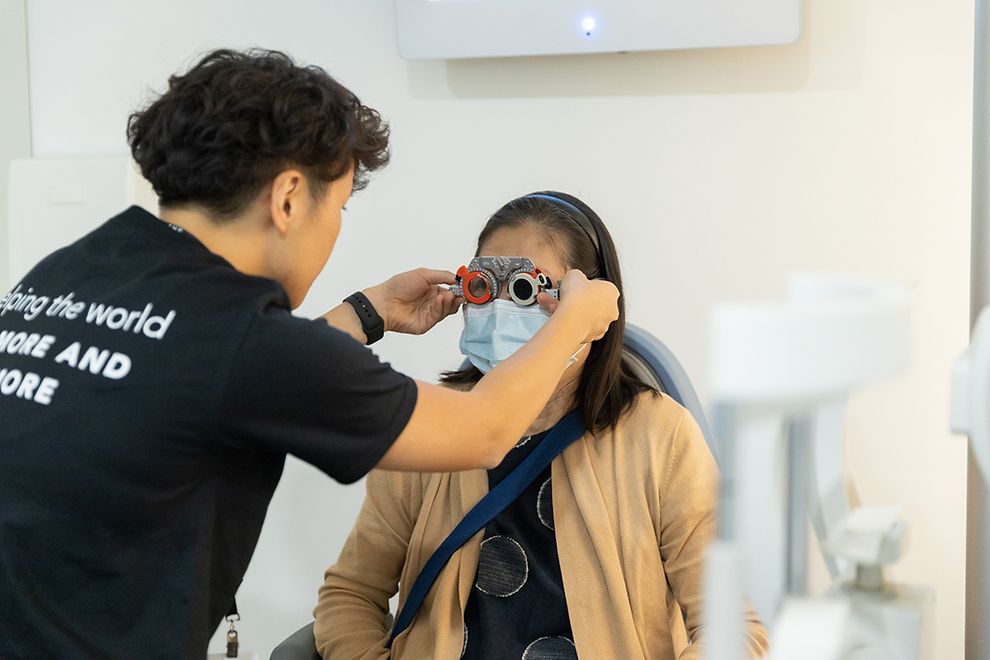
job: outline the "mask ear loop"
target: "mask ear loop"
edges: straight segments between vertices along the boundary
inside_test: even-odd
[[[574,354],[570,357],[567,366],[564,368],[566,369],[572,366],[579,360],[579,356],[581,353],[588,345],[587,343],[582,343]]]

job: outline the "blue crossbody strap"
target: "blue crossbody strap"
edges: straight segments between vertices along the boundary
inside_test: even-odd
[[[440,573],[453,554],[522,494],[525,490],[561,452],[585,433],[585,422],[579,410],[575,410],[561,419],[528,456],[471,509],[431,556],[417,577],[402,608],[396,618],[388,644],[390,649],[394,639],[409,626]]]

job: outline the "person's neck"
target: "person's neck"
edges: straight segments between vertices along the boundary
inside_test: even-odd
[[[256,218],[246,215],[217,222],[204,212],[193,208],[162,208],[159,215],[162,220],[170,224],[181,228],[197,239],[211,252],[223,258],[239,271],[246,274],[267,277],[271,277],[266,266],[262,224]]]
[[[549,401],[543,410],[526,432],[527,435],[535,435],[553,427],[575,406],[577,389],[580,382],[580,373],[576,373],[567,380],[560,383]]]

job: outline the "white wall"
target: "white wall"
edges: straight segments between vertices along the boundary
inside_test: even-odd
[[[26,9],[24,0],[0,0],[0,91],[0,177],[0,257],[0,289],[7,291],[8,275],[6,242],[8,222],[9,180],[8,173],[12,159],[31,156],[31,135],[28,78]]]
[[[125,0],[28,0],[34,148],[39,156],[123,154],[125,117],[151,89],[161,89],[168,74],[188,63],[192,53],[217,45],[279,47],[328,69],[391,120],[395,136],[393,165],[349,205],[339,249],[303,309],[317,314],[353,290],[402,269],[423,264],[453,268],[469,257],[474,237],[487,214],[514,195],[545,187],[574,192],[588,201],[612,228],[624,262],[630,319],[659,335],[678,353],[704,393],[706,312],[714,300],[782,294],[784,275],[793,268],[835,270],[910,282],[916,293],[914,368],[904,378],[857,396],[850,413],[848,456],[855,487],[865,504],[902,503],[915,541],[894,574],[900,580],[933,584],[938,595],[938,659],[962,658],[966,445],[947,432],[948,369],[967,338],[969,143],[973,3],[911,0],[807,0],[802,39],[786,47],[487,61],[405,63],[396,54],[391,2],[314,0],[136,3]],[[264,651],[308,618],[323,567],[333,560],[360,501],[361,489],[341,487],[292,461],[277,494],[256,555],[242,589],[244,644]],[[449,320],[427,338],[392,337],[378,351],[402,370],[423,378],[456,363],[457,319]]]

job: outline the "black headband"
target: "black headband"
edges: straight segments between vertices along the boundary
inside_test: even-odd
[[[575,205],[561,198],[551,195],[539,193],[527,195],[526,198],[535,198],[549,201],[561,207],[566,211],[568,216],[580,226],[588,237],[595,249],[598,259],[598,264],[599,272],[607,278],[608,276],[605,270],[603,256],[600,245],[600,241],[597,230],[585,214]]]

